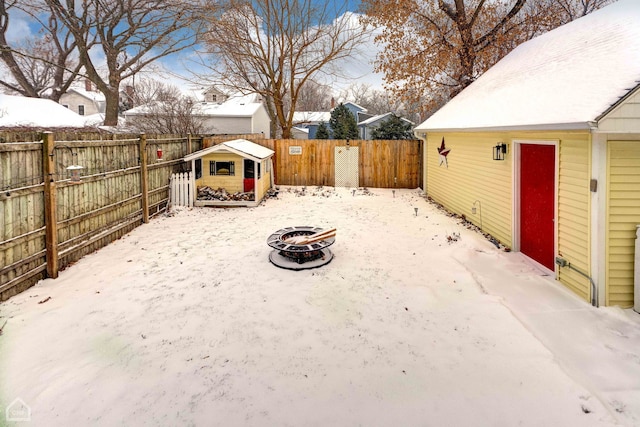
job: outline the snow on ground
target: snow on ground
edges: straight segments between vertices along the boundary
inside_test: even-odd
[[[283,188],[279,196],[253,209],[180,208],[173,216],[161,216],[63,271],[57,280],[47,280],[0,305],[0,326],[7,320],[0,342],[0,410],[19,397],[31,410],[31,425],[62,426],[76,425],[371,426],[451,425],[496,426],[595,426],[640,424],[640,315],[628,310],[589,307],[517,254],[504,252],[427,201],[418,190],[380,190],[317,189]],[[278,268],[268,262],[267,236],[278,229],[296,224],[338,228],[332,263],[317,269],[297,272]]]

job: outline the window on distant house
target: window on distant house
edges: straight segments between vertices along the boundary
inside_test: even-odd
[[[235,165],[233,161],[210,161],[210,175],[226,175],[235,176]]]
[[[79,105],[78,108],[78,114],[81,115],[85,115],[85,106],[83,105]]]

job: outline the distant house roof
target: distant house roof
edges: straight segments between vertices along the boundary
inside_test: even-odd
[[[331,112],[294,112],[293,119],[294,125],[313,124],[318,124],[322,122],[328,123],[331,118]]]
[[[184,161],[189,161],[200,158],[208,154],[219,152],[233,153],[255,161],[259,161],[267,158],[273,155],[275,151],[244,139],[237,139],[235,140],[227,141],[217,145],[196,152],[184,157]]]
[[[3,95],[0,94],[0,126],[5,127],[17,127],[21,126],[40,127],[85,127],[85,118],[57,103],[48,99],[29,98],[21,96]]]
[[[619,0],[619,1],[520,45],[418,127],[416,131],[501,128],[537,128],[572,129],[586,128],[640,84],[640,2],[636,0]]]
[[[83,88],[76,87],[72,87],[66,92],[70,92],[72,91],[84,97],[97,102],[106,102],[106,97],[102,92],[98,91],[89,91]]]
[[[384,114],[373,116],[357,124],[360,125],[358,126],[362,125],[366,126],[375,123],[379,121],[385,121],[389,119],[390,117],[394,115],[394,113],[390,112]],[[400,119],[404,121],[413,125],[414,123],[406,118],[400,117]]]
[[[218,117],[252,117],[264,104],[254,102],[246,103],[241,103],[231,99],[221,104],[209,102],[198,102],[193,105],[192,114],[197,116]],[[163,105],[161,101],[155,101],[150,103],[138,106],[124,112],[125,116],[145,115],[156,112],[159,105]]]

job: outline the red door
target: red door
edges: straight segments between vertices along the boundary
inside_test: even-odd
[[[522,144],[520,169],[521,175],[520,202],[520,240],[521,252],[548,268],[554,270],[554,222],[555,180],[555,145],[542,145]]]

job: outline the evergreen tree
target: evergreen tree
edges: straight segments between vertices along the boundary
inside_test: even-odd
[[[411,124],[402,120],[399,116],[392,114],[392,116],[387,120],[383,122],[376,128],[372,132],[371,136],[373,140],[400,140],[415,139],[413,133]]]
[[[340,103],[331,113],[331,116],[329,124],[332,132],[333,139],[359,139],[359,134],[355,117],[344,104]]]
[[[315,137],[315,139],[329,139],[330,137],[329,131],[325,122],[323,120],[319,125],[316,132]]]

